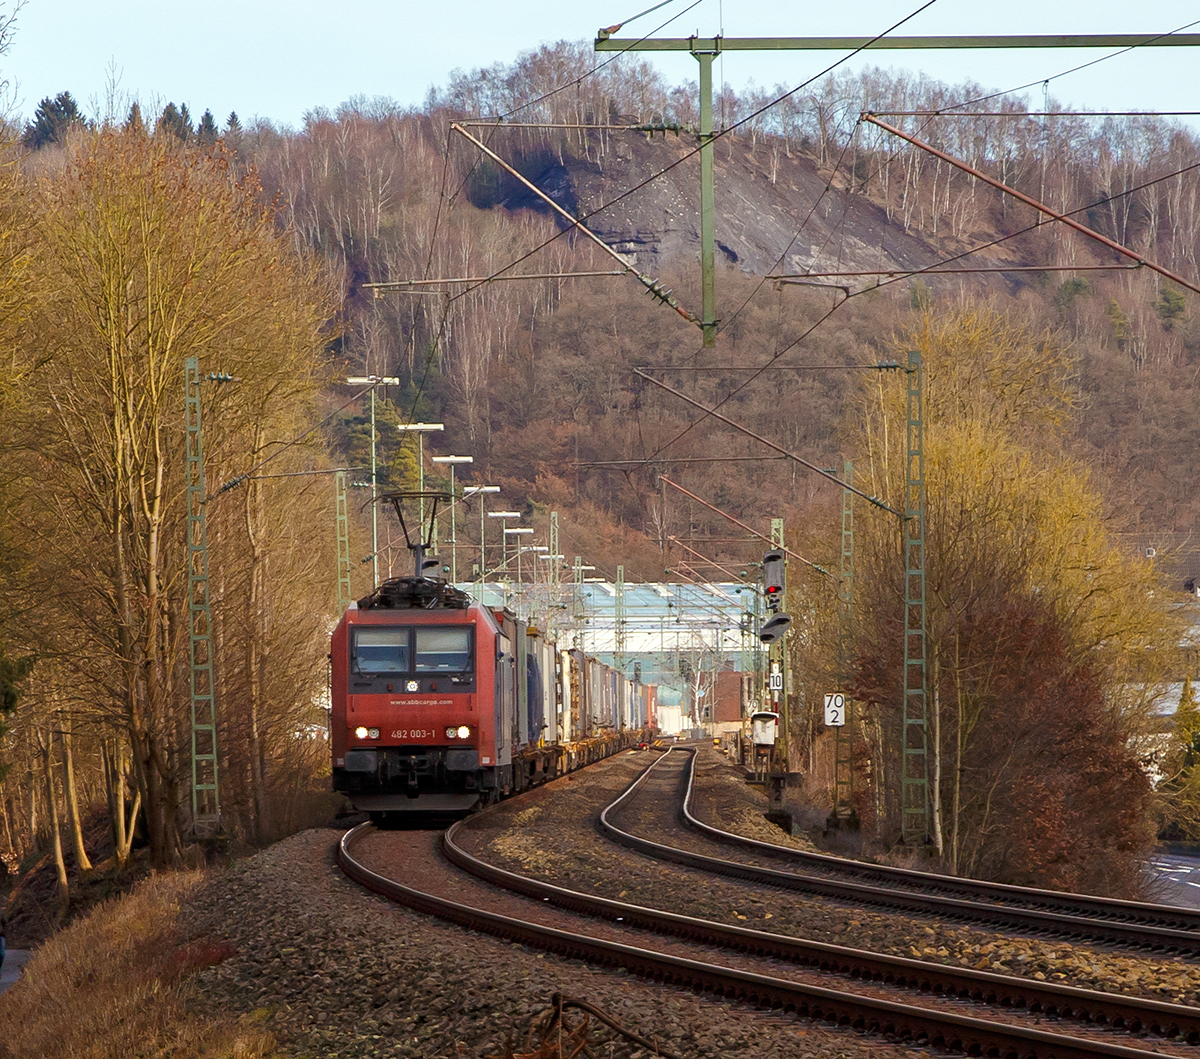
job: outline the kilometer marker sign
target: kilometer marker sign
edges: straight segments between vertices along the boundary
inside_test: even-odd
[[[825,694],[825,725],[832,727],[844,726],[846,722],[846,699],[844,694],[840,693]]]

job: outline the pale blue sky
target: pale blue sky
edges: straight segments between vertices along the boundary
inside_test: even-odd
[[[592,39],[597,29],[634,15],[655,0],[351,0],[342,4],[312,0],[210,0],[203,4],[138,0],[24,0],[7,55],[0,57],[0,76],[9,81],[10,111],[26,120],[41,98],[68,89],[91,114],[101,110],[115,72],[121,104],[136,96],[146,105],[185,102],[196,117],[208,106],[221,121],[234,109],[245,122],[257,116],[297,127],[313,106],[332,107],[354,95],[388,96],[405,105],[421,103],[430,85],[443,85],[450,71],[514,59],[520,52],[545,42]],[[899,30],[902,34],[1167,32],[1200,17],[1196,0],[1160,0],[1146,8],[1112,0],[1008,0],[1004,4],[969,0],[939,0]],[[809,3],[802,0],[703,0],[658,36],[713,35],[722,25],[727,36],[874,35],[919,7],[922,0],[860,0],[853,4]],[[1200,110],[1200,57],[1193,48],[1153,48],[1118,57],[1051,83],[1050,92],[1062,102],[1090,108]],[[970,76],[986,86],[1005,89],[1040,79],[1104,54],[1090,51],[1008,51],[997,53],[880,53],[869,62],[923,71],[951,83]],[[724,57],[724,79],[736,87],[799,83],[838,57],[834,54],[742,55]],[[620,36],[642,35],[687,7],[690,0],[675,1],[629,24]],[[695,61],[685,55],[653,59],[672,82],[695,78]],[[14,0],[1,0],[0,11],[11,12]]]

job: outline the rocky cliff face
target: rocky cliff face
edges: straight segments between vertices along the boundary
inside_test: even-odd
[[[725,265],[755,275],[809,271],[912,269],[932,265],[941,255],[938,249],[888,218],[884,210],[864,196],[829,187],[828,180],[809,159],[768,146],[732,138],[716,144],[714,161],[717,256]],[[613,135],[599,162],[585,157],[583,152],[529,153],[514,160],[525,175],[569,212],[587,215],[586,225],[616,250],[633,255],[639,268],[653,274],[699,257],[699,160],[690,137],[647,138],[638,132]],[[514,180],[495,201],[509,208],[548,208]],[[665,174],[621,198],[623,193],[665,169]]]

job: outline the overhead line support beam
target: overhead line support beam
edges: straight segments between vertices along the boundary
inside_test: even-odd
[[[1174,47],[1200,46],[1200,34],[1147,34],[981,35],[944,36],[824,37],[722,37],[654,38],[642,39],[605,37],[602,32],[594,42],[594,51],[602,52],[650,51],[663,52],[783,51],[931,50]]]
[[[1200,286],[1160,266],[1134,251],[1073,219],[1068,215],[1057,212],[1039,201],[991,177],[979,170],[881,120],[870,112],[863,112],[862,119],[928,153],[967,174],[1031,207],[1037,211],[1098,242],[1119,254],[1193,292],[1200,293]]]

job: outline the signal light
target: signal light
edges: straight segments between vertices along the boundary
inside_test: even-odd
[[[759,634],[760,641],[766,644],[771,644],[782,638],[792,621],[791,616],[780,612],[763,624]]]
[[[783,550],[773,550],[764,556],[762,563],[763,589],[768,609],[773,612],[778,612],[782,610],[786,588],[785,583],[785,558]]]

